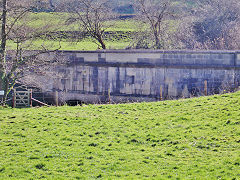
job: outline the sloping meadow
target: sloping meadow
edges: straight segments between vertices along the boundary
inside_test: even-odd
[[[189,99],[185,100],[144,103],[109,105],[91,105],[71,107],[64,106],[60,107],[22,109],[0,108],[0,179],[38,179],[42,178],[53,179],[93,179],[97,178],[108,179],[164,179],[168,178],[175,179],[240,179],[240,92],[237,93]]]

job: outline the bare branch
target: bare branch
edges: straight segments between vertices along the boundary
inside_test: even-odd
[[[71,9],[69,12],[73,15],[67,21],[67,23],[78,23],[80,30],[91,36],[95,41],[95,43],[99,45],[102,49],[106,49],[106,45],[104,41],[104,34],[107,29],[112,26],[111,20],[115,19],[115,15],[108,6],[107,0],[98,1],[92,0],[81,0],[77,1],[69,0],[67,10]],[[109,25],[106,24],[108,23]]]

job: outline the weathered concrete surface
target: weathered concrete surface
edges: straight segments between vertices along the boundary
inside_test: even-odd
[[[46,54],[46,58],[63,58],[68,62],[67,66],[56,67],[56,74],[61,74],[61,76],[55,76],[44,78],[45,83],[38,83],[44,92],[58,92],[58,102],[65,102],[69,100],[80,100],[86,102],[97,103],[111,100],[112,102],[133,101],[153,101],[161,99],[174,99],[178,98],[204,95],[205,82],[207,81],[207,88],[208,94],[220,93],[225,91],[229,91],[239,86],[240,78],[240,52],[234,51],[151,51],[125,50],[121,51],[62,51],[50,56]],[[38,82],[43,78],[41,77]]]

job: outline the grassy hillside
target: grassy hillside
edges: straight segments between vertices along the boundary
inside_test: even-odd
[[[94,39],[88,36],[84,38],[72,38],[72,33],[79,32],[79,25],[77,24],[66,25],[65,21],[71,16],[67,13],[33,13],[18,22],[38,32],[46,31],[44,29],[48,29],[49,33],[48,37],[40,37],[33,41],[30,41],[24,44],[25,49],[31,50],[42,49],[43,44],[47,49],[55,49],[59,48],[59,42],[61,42],[61,50],[97,50],[98,47]],[[106,43],[107,49],[124,49],[129,46],[132,41],[136,32],[139,31],[140,23],[132,19],[120,20],[122,19],[116,19],[106,23],[107,28],[109,26],[105,33],[104,42]],[[16,49],[16,44],[13,43],[13,41],[8,41],[8,49]]]
[[[53,179],[107,178],[112,179],[120,178],[137,179],[163,179],[167,178],[176,179],[240,179],[240,92],[232,94],[227,94],[220,96],[204,97],[184,100],[133,104],[105,105],[93,105],[73,107],[58,107],[23,109],[0,108],[0,179],[38,179],[42,178]]]
[[[79,28],[78,24],[66,25],[65,22],[70,16],[68,13],[32,13],[32,14],[25,18],[23,23],[29,22],[27,24],[27,25],[34,28],[38,28],[46,26],[51,28],[50,29],[50,30],[57,31],[75,31],[79,30]],[[109,31],[125,31],[125,32],[137,31],[139,27],[136,25],[141,24],[131,19],[122,20],[120,19],[116,19],[115,21],[111,22],[107,22],[111,24],[111,26],[106,30]]]

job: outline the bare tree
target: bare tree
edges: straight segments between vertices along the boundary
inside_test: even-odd
[[[171,1],[167,0],[158,1],[154,0],[136,0],[135,5],[137,11],[138,19],[148,26],[150,29],[150,33],[152,36],[154,41],[154,45],[152,46],[156,49],[160,49],[163,48],[163,35],[166,30],[165,28],[166,26],[165,22],[174,16],[174,13],[173,4]]]
[[[182,28],[179,34],[181,37],[181,41],[185,44],[187,48],[196,49],[239,49],[240,45],[239,33],[240,27],[240,11],[239,13],[240,6],[240,2],[237,0],[197,0],[196,5],[192,10],[188,17],[182,21]]]
[[[112,21],[110,20],[113,20],[115,16],[109,6],[110,5],[108,1],[106,0],[73,0],[69,1],[67,9],[73,15],[67,20],[66,24],[78,23],[79,27],[79,30],[85,34],[89,35],[94,39],[96,44],[102,49],[106,49],[106,45],[104,41],[104,34],[107,29],[112,26]]]
[[[3,100],[5,101],[9,93],[18,80],[22,77],[24,73],[31,69],[31,67],[36,67],[40,64],[43,64],[43,60],[37,59],[37,55],[47,52],[46,46],[42,45],[42,48],[37,51],[24,51],[34,46],[33,45],[33,41],[38,37],[38,38],[47,33],[47,27],[42,27],[38,29],[31,28],[31,26],[28,26],[28,16],[32,11],[35,2],[30,0],[24,0],[20,1],[14,0],[2,0],[1,5],[1,38],[0,61],[0,88],[5,92]],[[11,41],[11,47],[7,46]]]

